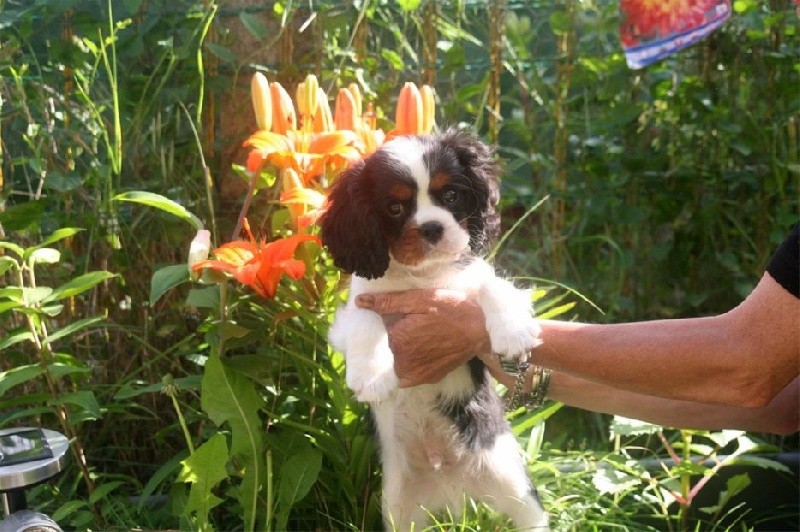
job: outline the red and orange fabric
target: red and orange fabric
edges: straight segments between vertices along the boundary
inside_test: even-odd
[[[630,68],[639,69],[654,63],[680,50],[696,43],[710,34],[724,24],[731,12],[730,0],[620,0],[621,17],[620,36],[627,62]]]

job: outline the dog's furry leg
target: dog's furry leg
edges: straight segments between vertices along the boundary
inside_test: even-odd
[[[540,338],[541,328],[532,315],[531,306],[530,291],[517,289],[511,282],[498,278],[494,278],[482,286],[478,294],[478,302],[482,309],[486,318],[486,326],[490,339],[493,352],[508,358],[519,359],[526,355],[532,349],[541,344]]]
[[[357,308],[349,304],[337,311],[330,331],[329,338],[334,348],[344,353],[346,358],[346,382],[361,402],[380,402],[390,396],[397,388],[398,380],[394,370],[394,357],[388,345],[388,337],[380,316],[373,312]]]
[[[529,478],[527,470],[513,435],[509,432],[499,437],[495,446],[484,455],[485,467],[481,469],[479,474],[468,482],[467,491],[473,498],[483,501],[498,511],[504,513],[513,519],[515,529],[540,532],[549,530],[548,517]]]

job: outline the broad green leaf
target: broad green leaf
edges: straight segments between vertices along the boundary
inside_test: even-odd
[[[84,274],[71,280],[55,289],[47,301],[51,301],[65,299],[82,293],[92,288],[98,284],[116,276],[115,274],[102,270],[98,270]]]
[[[636,477],[620,470],[605,467],[597,469],[592,478],[592,483],[597,490],[603,495],[624,493],[637,487],[643,481]]]
[[[22,231],[32,226],[40,226],[45,215],[47,199],[39,199],[10,206],[0,213],[0,222],[6,231]]]
[[[101,409],[93,391],[79,391],[60,396],[54,404],[68,404],[77,406],[83,409],[91,416],[90,419],[100,419],[102,415]]]
[[[157,208],[190,223],[196,230],[203,229],[203,222],[196,216],[181,205],[174,201],[161,195],[144,191],[132,191],[115,196],[114,200],[133,202]]]
[[[244,26],[252,35],[258,39],[263,39],[269,35],[269,29],[264,25],[262,21],[255,16],[245,11],[239,11],[239,17]]]
[[[233,63],[237,62],[237,55],[230,48],[211,42],[206,41],[203,45],[214,55],[224,62]]]
[[[718,513],[727,506],[732,498],[741,492],[751,484],[751,481],[747,473],[742,473],[729,478],[726,483],[726,489],[719,492],[718,502],[715,506],[700,508],[700,511],[709,514],[716,514]]]
[[[0,249],[8,249],[14,252],[17,256],[22,257],[25,252],[24,248],[16,244],[10,242],[6,242],[0,241]]]
[[[189,274],[187,264],[179,264],[164,267],[156,271],[151,279],[150,296],[150,305],[152,306],[159,300],[161,296],[169,290],[189,280]]]
[[[59,262],[61,258],[61,252],[53,248],[44,247],[36,249],[30,254],[30,260],[37,264],[55,264]]]
[[[120,480],[103,483],[96,487],[89,497],[89,503],[94,504],[104,499],[112,492],[121,486],[125,484],[125,482]]]
[[[193,288],[190,290],[186,300],[186,305],[202,308],[218,308],[220,304],[220,293],[219,284],[202,288]]]
[[[34,288],[26,287],[22,289],[23,299],[26,306],[33,306],[47,300],[53,293],[53,289],[49,287],[36,287]]]
[[[139,506],[142,507],[146,502],[148,498],[155,490],[178,470],[181,466],[181,462],[185,460],[188,450],[184,450],[179,454],[171,458],[161,465],[148,481],[140,493]]]
[[[131,382],[125,382],[114,396],[115,400],[123,400],[130,399],[137,396],[149,393],[160,393],[164,386],[162,382],[146,385],[140,388],[135,388],[133,384],[144,384],[141,382],[137,383]],[[199,390],[201,386],[201,375],[191,375],[191,376],[173,379],[173,383],[180,389],[189,390]]]
[[[307,495],[315,483],[322,468],[322,453],[313,449],[300,453],[294,454],[282,465],[278,494],[281,505],[281,516],[286,516],[293,505]]]
[[[9,287],[0,289],[0,298],[6,298],[21,304],[24,302],[23,293],[23,289],[20,287],[13,286]]]
[[[25,329],[21,329],[9,334],[4,338],[0,342],[0,351],[9,347],[12,345],[25,341],[34,341],[34,336],[29,330]]]
[[[633,419],[626,418],[621,416],[614,416],[609,428],[611,437],[618,436],[640,435],[645,434],[651,434],[663,430],[663,427],[656,425]]]
[[[88,374],[92,373],[92,368],[84,365],[80,366],[71,365],[60,363],[55,363],[48,366],[48,370],[53,377],[57,379],[61,378],[65,376],[79,373]]]
[[[14,267],[18,268],[19,266],[16,260],[15,260],[10,257],[4,256],[0,256],[0,275],[4,274]]]
[[[198,529],[204,530],[209,528],[209,512],[224,500],[214,495],[213,490],[217,485],[228,477],[226,466],[228,459],[228,449],[225,436],[220,433],[215,433],[210,439],[197,448],[193,454],[181,462],[182,467],[178,480],[182,482],[191,483],[189,496],[183,508],[184,515],[188,516],[194,512],[197,518]]]
[[[70,237],[82,231],[80,228],[62,228],[55,231],[38,245],[28,249],[24,252],[23,257],[26,261],[30,256],[30,255],[40,249],[47,247],[49,245]]]
[[[21,306],[23,305],[16,301],[0,301],[0,314]]]
[[[22,384],[40,376],[43,372],[42,366],[38,364],[33,365],[19,366],[4,372],[0,372],[0,398],[10,389],[15,386]]]
[[[49,344],[76,332],[87,328],[97,323],[104,321],[105,317],[100,316],[87,318],[76,321],[62,328],[55,331],[49,335],[47,339],[44,340],[43,344]]]
[[[262,401],[250,379],[226,367],[219,356],[213,355],[206,362],[202,384],[201,406],[213,422],[220,426],[227,422],[231,429],[231,456],[236,457],[243,474],[242,486],[239,492],[239,499],[244,511],[245,528],[252,531],[256,525],[259,498],[264,468],[263,430],[259,416]]]

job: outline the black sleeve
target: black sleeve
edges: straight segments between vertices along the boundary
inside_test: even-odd
[[[800,223],[794,225],[789,236],[780,246],[772,257],[767,267],[767,272],[782,286],[796,297],[800,298]]]

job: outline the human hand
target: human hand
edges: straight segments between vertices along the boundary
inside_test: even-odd
[[[358,307],[375,311],[383,317],[389,336],[389,344],[395,356],[394,367],[401,388],[438,382],[454,369],[479,354],[490,351],[489,337],[485,329],[485,318],[480,307],[462,292],[439,289],[417,289],[401,292],[366,294],[357,295],[355,302]]]

